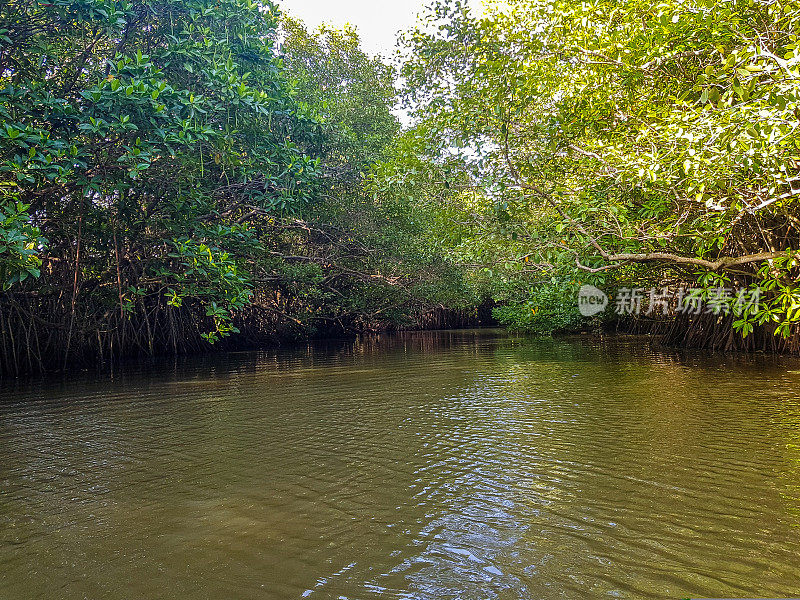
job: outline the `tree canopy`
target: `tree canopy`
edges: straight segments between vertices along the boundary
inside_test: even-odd
[[[513,0],[497,4],[479,19],[460,2],[438,2],[422,25],[406,35],[407,59],[403,68],[409,102],[420,122],[441,140],[438,152],[460,151],[466,167],[496,205],[498,227],[507,233],[506,252],[538,265],[540,274],[562,281],[663,283],[678,280],[710,288],[734,284],[757,286],[769,293],[759,310],[739,315],[733,327],[747,335],[756,324],[773,323],[779,333],[789,337],[800,317],[798,274],[798,94],[800,75],[796,53],[800,5],[794,1],[714,0],[639,1]]]
[[[274,3],[245,0],[128,1],[104,0],[25,0],[3,3],[0,10],[0,274],[3,288],[2,369],[11,372],[134,354],[198,349],[246,329],[248,339],[372,325],[384,314],[405,305],[386,320],[404,320],[427,301],[413,290],[416,281],[432,277],[424,268],[438,261],[405,243],[409,233],[365,192],[366,173],[398,131],[392,67],[363,54],[353,31],[307,32],[301,24],[282,18]]]

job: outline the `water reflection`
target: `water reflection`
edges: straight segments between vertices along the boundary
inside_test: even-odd
[[[800,367],[792,359],[721,357],[653,352],[641,342],[618,340],[532,340],[490,331],[406,334],[262,353],[239,353],[128,367],[108,378],[88,375],[9,386],[0,394],[0,598],[414,598],[425,599],[782,596],[795,595],[800,561],[800,401],[795,393]]]

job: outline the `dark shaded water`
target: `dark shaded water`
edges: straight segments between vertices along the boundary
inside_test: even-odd
[[[800,363],[786,359],[713,358],[654,353],[636,341],[533,340],[484,331],[417,334],[284,352],[235,354],[129,369],[112,377],[84,375],[50,383],[6,384],[0,395],[0,597],[4,599],[295,599],[304,598],[509,599],[800,596]]]

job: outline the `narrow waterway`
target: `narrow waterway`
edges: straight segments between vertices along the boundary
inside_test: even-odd
[[[800,595],[800,363],[792,359],[725,357],[652,352],[642,340],[534,340],[491,331],[417,333],[273,352],[229,354],[126,367],[112,375],[75,375],[57,380],[4,384],[0,393],[0,600],[51,599],[389,599],[452,600],[596,598],[774,597]]]

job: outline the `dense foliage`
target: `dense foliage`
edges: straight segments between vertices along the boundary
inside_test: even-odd
[[[310,33],[288,20],[280,31],[278,9],[271,3],[246,0],[125,1],[119,0],[20,0],[0,5],[0,273],[3,289],[0,325],[1,371],[17,372],[113,358],[124,355],[197,349],[245,329],[245,338],[253,341],[280,334],[307,335],[320,327],[370,326],[375,319],[408,320],[429,301],[415,293],[415,282],[431,278],[425,268],[437,261],[405,245],[406,232],[377,207],[365,190],[365,173],[397,132],[392,69],[363,55],[352,32]]]
[[[211,342],[233,331],[230,314],[248,303],[253,288],[243,257],[258,243],[246,213],[293,208],[313,200],[318,162],[312,152],[316,126],[293,101],[272,49],[276,19],[273,5],[242,0],[173,2],[57,1],[44,3],[31,0],[3,4],[0,109],[4,121],[0,137],[0,154],[6,235],[25,238],[4,251],[5,287],[36,277],[39,282],[7,291],[3,325],[6,361],[17,353],[13,332],[22,323],[28,349],[42,362],[54,349],[63,350],[65,365],[72,347],[83,353],[88,342],[99,350],[181,342],[188,326]],[[188,315],[164,309],[188,304],[202,308],[205,318],[194,325]]]
[[[739,289],[760,290],[761,302],[727,314],[681,315],[674,331],[701,331],[704,345],[752,349],[782,338],[782,349],[798,348],[800,219],[797,202],[800,141],[800,4],[795,0],[624,0],[511,0],[494,3],[479,17],[458,0],[440,0],[403,40],[400,68],[364,53],[352,28],[309,31],[266,0],[13,0],[0,5],[0,374],[58,368],[140,354],[197,350],[216,343],[254,344],[274,339],[393,327],[470,322],[490,297],[500,323],[540,333],[600,326],[579,316],[574,297],[584,283],[606,288],[696,288],[707,298]],[[415,123],[403,131],[394,111],[400,98]]]
[[[485,226],[506,237],[496,252],[499,259],[517,260],[517,273],[536,265],[537,274],[504,278],[509,301],[527,286],[529,298],[540,285],[563,287],[580,280],[606,286],[625,284],[643,288],[684,283],[707,289],[758,286],[766,293],[758,311],[744,311],[729,325],[746,335],[765,322],[781,336],[792,336],[800,319],[800,291],[797,286],[798,264],[798,96],[800,80],[797,52],[800,6],[796,1],[714,0],[617,1],[513,0],[499,3],[478,19],[460,2],[437,3],[426,22],[406,36],[408,59],[403,70],[410,102],[420,121],[440,139],[439,154],[459,150],[469,171],[495,205],[496,218]]]
[[[359,47],[358,37],[351,28],[340,31],[325,27],[309,33],[301,23],[285,17],[281,26],[283,42],[281,50],[285,71],[291,73],[297,101],[314,115],[320,127],[322,193],[318,201],[302,212],[309,243],[286,238],[280,249],[284,255],[294,255],[290,262],[306,263],[306,272],[286,274],[283,279],[292,283],[295,315],[317,333],[346,329],[361,330],[397,324],[413,325],[433,307],[468,307],[472,298],[459,270],[446,261],[425,233],[432,213],[419,207],[413,198],[396,192],[380,172],[380,166],[392,163],[401,127],[392,112],[397,99],[394,70],[379,59],[368,57]]]

